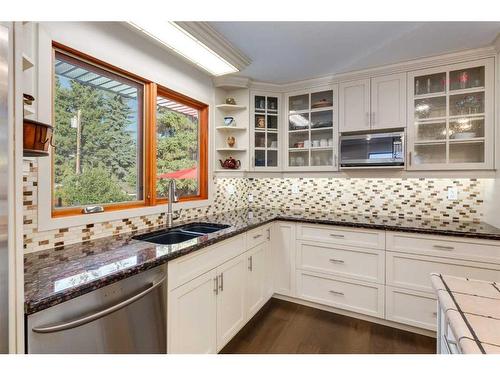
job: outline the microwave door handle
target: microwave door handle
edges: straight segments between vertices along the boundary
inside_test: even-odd
[[[153,283],[146,289],[130,298],[110,307],[95,313],[67,322],[60,323],[48,326],[37,327],[32,329],[33,332],[43,334],[58,332],[67,330],[81,326],[106,316],[123,308],[133,303],[150,293],[163,284],[166,279],[167,275],[165,275],[159,280]]]

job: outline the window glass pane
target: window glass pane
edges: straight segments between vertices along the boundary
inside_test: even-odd
[[[199,195],[199,110],[162,96],[157,97],[157,124],[156,129],[157,151],[157,198],[168,198],[168,182],[175,178],[178,196],[182,197]]]
[[[54,138],[56,147],[53,151],[54,155],[54,183],[53,190],[55,208],[87,205],[101,205],[143,199],[142,184],[142,126],[143,88],[141,84],[61,53],[57,51],[54,66],[54,115],[55,119]]]

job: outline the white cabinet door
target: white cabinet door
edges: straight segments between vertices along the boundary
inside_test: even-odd
[[[339,113],[340,117],[339,126],[341,132],[346,132],[364,130],[370,130],[370,79],[366,79],[362,80],[340,83],[340,104]]]
[[[200,354],[203,353],[214,354],[217,352],[216,329],[216,313],[217,309],[216,282],[216,272],[213,270],[202,275],[170,292],[168,304],[168,353]]]
[[[406,73],[371,78],[371,110],[372,114],[371,123],[371,129],[401,128],[406,126]]]
[[[245,322],[245,287],[246,265],[246,257],[242,255],[227,262],[217,268],[218,282],[219,289],[217,299],[217,350],[221,350],[228,341],[242,328]],[[197,307],[197,313],[202,314],[203,310]]]
[[[271,246],[272,260],[273,267],[272,271],[274,286],[274,292],[284,295],[293,296],[294,292],[294,287],[293,287],[295,267],[294,255],[295,251],[295,223],[280,222],[276,224],[276,234],[273,238],[273,241]]]
[[[247,317],[250,318],[262,307],[266,300],[265,290],[266,272],[267,241],[263,243],[258,245],[254,248],[248,251],[245,255],[247,264],[246,281],[246,295],[245,297]]]

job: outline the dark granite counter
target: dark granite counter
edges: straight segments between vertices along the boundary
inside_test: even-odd
[[[196,222],[208,222],[232,225],[229,228],[175,245],[159,245],[133,239],[136,235],[149,232],[149,229],[94,240],[79,244],[69,245],[57,250],[53,249],[27,254],[24,261],[25,281],[25,314],[31,314],[42,310],[156,266],[272,221],[279,220],[377,229],[500,240],[500,229],[484,223],[440,221],[405,218],[396,218],[372,216],[361,216],[322,212],[278,210],[266,209],[232,211],[217,215],[197,218]],[[158,226],[155,230],[165,229]],[[179,222],[175,226],[186,224]]]

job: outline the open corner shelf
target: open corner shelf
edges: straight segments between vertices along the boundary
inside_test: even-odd
[[[233,111],[244,110],[248,107],[241,105],[222,104],[218,104],[220,105],[216,105],[216,108],[226,111]]]

